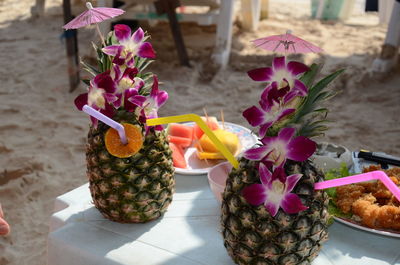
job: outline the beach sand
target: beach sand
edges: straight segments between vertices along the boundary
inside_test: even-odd
[[[304,3],[294,10],[293,3],[271,1],[271,15],[269,19],[262,21],[257,32],[246,32],[241,27],[240,16],[235,20],[232,50],[229,66],[225,70],[215,71],[209,58],[215,41],[215,26],[201,27],[191,24],[183,24],[182,29],[191,61],[192,68],[180,67],[167,23],[151,27],[145,23],[141,24],[152,36],[151,40],[159,58],[150,68],[163,83],[161,87],[169,92],[170,99],[160,111],[160,116],[188,113],[202,114],[205,107],[209,115],[219,116],[220,110],[224,111],[226,121],[250,127],[240,113],[249,106],[257,104],[263,85],[249,79],[246,72],[254,68],[269,66],[273,57],[272,53],[252,47],[250,40],[275,34],[281,34],[290,28],[294,34],[318,45],[325,50],[324,54],[312,54],[293,56],[306,63],[319,62],[324,63],[323,74],[345,67],[346,71],[331,86],[339,94],[327,104],[331,129],[319,141],[327,141],[346,146],[351,150],[367,149],[400,156],[400,69],[386,75],[378,75],[371,72],[370,65],[378,55],[386,33],[386,25],[377,25],[377,14],[359,15],[347,23],[323,23],[308,18],[309,7]],[[0,199],[6,218],[12,226],[12,232],[9,236],[0,238],[0,264],[41,265],[46,264],[46,243],[49,219],[53,210],[53,204],[56,197],[87,182],[85,174],[85,142],[89,124],[88,117],[74,108],[73,99],[86,90],[82,84],[73,93],[69,93],[64,40],[60,38],[63,24],[61,0],[47,2],[45,16],[35,20],[31,19],[29,12],[34,0],[0,0],[0,118]],[[92,56],[90,41],[97,40],[94,29],[81,29],[79,33],[79,54],[85,58]]]

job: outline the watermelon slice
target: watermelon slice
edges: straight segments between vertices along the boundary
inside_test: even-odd
[[[182,148],[186,148],[190,146],[192,143],[192,139],[188,139],[190,138],[176,136],[168,135],[168,138],[169,142],[174,144]]]
[[[205,117],[201,117],[202,119],[207,125],[211,130],[215,130],[220,128],[219,127],[218,123],[217,118],[212,116],[213,117],[208,117],[208,119]],[[204,133],[202,129],[201,129],[196,123],[193,128],[194,132],[194,136],[197,140],[201,138]]]
[[[184,157],[184,153],[183,149],[171,142],[170,141],[169,145],[172,151],[173,165],[174,167],[181,168],[187,168],[187,164],[185,159]]]
[[[167,130],[168,135],[182,137],[189,139],[192,141],[193,137],[193,127],[191,126],[175,123],[170,123]]]

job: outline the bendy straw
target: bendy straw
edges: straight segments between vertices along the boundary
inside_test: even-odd
[[[111,119],[98,111],[87,105],[84,105],[82,109],[84,112],[97,119],[103,122],[109,126],[115,129],[118,133],[123,144],[127,144],[128,143],[125,132],[124,127],[119,123]]]
[[[314,183],[314,189],[318,190],[323,189],[340,186],[349,184],[361,182],[373,180],[378,180],[382,181],[384,185],[388,188],[397,199],[400,203],[400,190],[392,180],[387,176],[385,172],[381,171],[374,171],[347,177],[329,180],[321,182]]]
[[[239,164],[233,155],[227,148],[215,135],[209,128],[203,120],[198,115],[194,114],[183,114],[185,115],[172,116],[159,118],[149,119],[148,118],[146,122],[148,126],[153,126],[163,124],[183,122],[187,122],[191,121],[196,123],[210,139],[214,143],[216,147],[221,153],[233,166],[233,167],[238,168]]]

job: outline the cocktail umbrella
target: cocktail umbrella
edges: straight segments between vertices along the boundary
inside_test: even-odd
[[[96,24],[96,28],[99,35],[104,46],[105,46],[104,38],[101,33],[99,27],[97,23],[101,22],[105,20],[113,18],[124,13],[125,11],[121,9],[116,8],[112,8],[100,7],[94,8],[90,2],[86,2],[86,6],[88,9],[62,27],[67,30],[70,29],[75,29],[87,26],[92,24]]]
[[[322,49],[296,36],[292,35],[290,31],[287,31],[286,34],[276,35],[270,36],[263,38],[258,39],[253,41],[256,47],[259,47],[263,49],[275,52],[290,53],[308,53],[312,52],[317,53],[324,51]]]

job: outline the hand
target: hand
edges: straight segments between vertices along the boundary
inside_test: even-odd
[[[8,223],[3,219],[4,215],[1,207],[1,203],[0,205],[0,236],[6,235],[10,232],[10,228]]]

